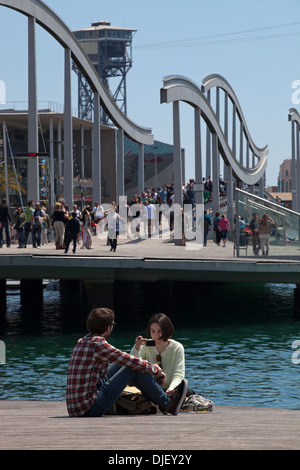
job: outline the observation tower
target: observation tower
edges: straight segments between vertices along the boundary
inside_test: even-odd
[[[127,116],[127,106],[126,77],[128,72],[132,66],[132,37],[137,30],[112,26],[110,22],[105,21],[93,22],[90,27],[74,31],[73,33],[95,68],[105,87],[110,95],[118,105],[122,112]],[[79,118],[92,120],[93,112],[93,94],[87,81],[74,63],[73,68],[77,74],[78,78],[78,98]],[[107,125],[109,120],[105,113],[101,113],[101,123]]]

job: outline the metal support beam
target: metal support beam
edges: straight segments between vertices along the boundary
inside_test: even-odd
[[[101,143],[100,120],[100,97],[98,92],[94,92],[94,122],[92,138],[93,142],[92,163],[93,185],[93,201],[101,203]]]
[[[142,193],[144,190],[144,144],[139,143],[138,165],[138,194],[142,194]]]
[[[38,122],[37,99],[36,59],[36,51],[35,28],[35,18],[29,16],[28,19],[28,152],[33,153],[38,153]],[[37,156],[32,158],[28,159],[28,180],[27,198],[38,202],[40,198],[39,189],[39,160]]]
[[[212,176],[211,173],[211,133],[209,128],[207,125],[206,136],[206,179]],[[210,103],[210,89],[207,93],[207,98]]]
[[[181,150],[180,127],[180,120],[179,105],[179,101],[173,101],[173,134],[174,156],[174,203],[178,204],[182,207],[183,200],[182,191],[182,177],[181,154]]]
[[[61,119],[58,119],[57,124],[57,144],[58,164],[58,170],[57,168],[59,178],[61,178],[63,174],[62,161],[62,123]]]
[[[10,203],[9,198],[9,188],[8,169],[8,162],[7,143],[7,129],[5,121],[2,126],[2,130],[3,148],[4,158],[5,182],[6,194],[6,198],[8,206],[9,206]]]
[[[291,121],[291,147],[292,167],[292,186],[291,190],[292,194],[292,210],[297,211],[297,193],[296,184],[297,180],[296,167],[296,161],[295,140],[295,129],[296,123],[295,121]]]
[[[84,127],[82,124],[80,127],[80,136],[81,148],[80,146],[81,153],[80,151],[81,159],[81,165],[80,176],[83,180],[85,176],[85,162],[84,158],[85,154],[85,146],[84,131]]]
[[[120,128],[119,128],[117,132],[117,181],[118,195],[117,199],[119,202],[119,197],[123,197],[125,194],[124,173],[124,130]]]
[[[297,158],[296,165],[296,184],[297,204],[297,212],[299,212],[300,210],[300,144],[299,140],[300,136],[299,131],[300,131],[300,127],[298,123],[296,123],[296,136],[295,134],[296,140],[296,160]]]
[[[55,202],[54,181],[54,142],[53,123],[53,119],[54,118],[50,117],[49,127],[50,141],[49,145],[50,147],[49,164],[50,174],[50,199],[49,197],[50,208],[51,214],[54,207]]]
[[[73,205],[73,139],[72,116],[71,82],[71,50],[65,47],[65,72],[64,101],[64,169],[63,173],[64,177],[64,195],[65,201],[71,208]]]
[[[202,171],[202,160],[201,137],[201,109],[196,107],[194,111],[194,115],[195,137],[195,175],[196,183],[202,183],[203,174]],[[202,192],[199,191],[195,192],[196,204],[202,203]]]
[[[213,211],[215,215],[215,212],[220,210],[220,206],[219,185],[219,173],[218,142],[218,138],[216,133],[212,133],[212,159],[213,169],[212,184],[213,188],[212,190],[213,196],[212,194]]]
[[[240,164],[243,165],[243,124],[241,120],[240,123]]]
[[[234,200],[233,191],[233,182],[232,169],[230,165],[228,165],[226,170],[227,178],[227,218],[230,224],[231,230],[230,229],[228,237],[231,241],[233,237],[234,217],[234,209],[233,204]]]
[[[225,91],[224,98],[224,135],[227,142],[228,142],[228,95],[227,91]],[[224,161],[223,170],[223,175],[225,181],[227,178],[227,166],[225,162]]]

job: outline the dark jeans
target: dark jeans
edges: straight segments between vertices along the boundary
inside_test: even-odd
[[[23,226],[21,229],[18,229],[17,233],[19,245],[19,247],[24,247],[25,245],[25,230]]]
[[[36,225],[33,225],[32,230],[32,243],[34,248],[41,245],[41,227],[37,227]]]
[[[9,223],[8,221],[3,221],[5,222],[0,222],[0,245],[3,245],[3,229],[5,229],[6,237],[6,242],[7,246],[10,246],[11,236],[10,238]]]
[[[24,245],[26,248],[27,242],[27,241],[29,234],[31,231],[31,222],[25,222],[24,227],[25,232],[24,235]]]
[[[65,252],[67,252],[69,248],[71,241],[73,241],[73,250],[74,254],[76,250],[77,238],[77,233],[68,232],[66,235],[65,242]]]
[[[102,416],[108,412],[119,397],[124,389],[129,383],[138,388],[148,400],[161,407],[166,408],[170,401],[170,398],[150,374],[141,373],[129,368],[124,367],[117,364],[113,364],[109,366],[106,376],[99,382],[99,389],[95,401],[85,416],[94,417]]]

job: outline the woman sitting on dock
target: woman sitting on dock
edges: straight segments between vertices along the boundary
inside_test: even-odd
[[[130,353],[152,363],[158,364],[166,375],[165,381],[162,387],[170,397],[173,397],[179,389],[184,389],[186,394],[187,388],[187,382],[185,379],[185,358],[183,345],[171,338],[174,332],[174,327],[172,322],[169,317],[162,313],[159,313],[152,316],[149,322],[148,329],[148,333],[152,340],[151,344],[147,339],[140,336],[136,337],[135,346]]]

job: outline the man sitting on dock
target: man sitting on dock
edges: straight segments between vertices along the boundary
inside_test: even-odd
[[[115,323],[114,312],[107,308],[95,308],[90,313],[87,320],[87,328],[89,333],[78,341],[72,353],[68,370],[66,399],[68,412],[71,417],[98,417],[107,414],[122,392],[129,383],[138,388],[147,399],[159,407],[162,412],[176,414],[179,405],[184,401],[185,397],[179,390],[171,399],[156,381],[161,378],[163,382],[166,376],[157,364],[152,364],[145,360],[131,355],[116,348],[107,342]]]

